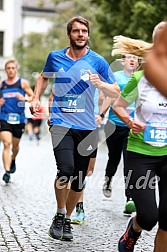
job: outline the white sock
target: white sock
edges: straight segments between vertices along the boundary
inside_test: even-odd
[[[66,208],[58,208],[57,211],[57,213],[64,214],[65,216],[66,212]]]

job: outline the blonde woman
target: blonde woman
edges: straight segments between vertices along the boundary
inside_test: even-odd
[[[160,93],[145,76],[143,71],[137,71],[132,77],[113,106],[116,115],[130,127],[130,133],[128,141],[127,152],[127,161],[126,165],[129,170],[130,177],[128,185],[135,203],[136,209],[136,215],[130,219],[127,229],[120,239],[118,245],[119,252],[133,252],[135,245],[141,234],[142,230],[150,231],[158,222],[158,229],[155,239],[154,252],[167,252],[167,216],[166,218],[167,206],[166,202],[167,194],[167,139],[166,135],[167,129],[167,118],[166,110],[167,98]],[[165,49],[165,47],[161,47],[157,49],[159,39],[162,39],[162,32],[167,31],[167,24],[164,20],[156,26],[153,32],[153,40],[155,44],[151,46],[145,59],[147,68],[151,64],[149,54],[156,48],[155,54],[157,53],[162,61],[166,62],[164,55],[160,49]],[[132,118],[126,113],[126,108],[130,103],[135,101],[136,106],[134,118]],[[158,181],[159,197],[159,202],[158,207],[155,195],[156,183]],[[148,70],[147,75],[151,81],[152,78]]]

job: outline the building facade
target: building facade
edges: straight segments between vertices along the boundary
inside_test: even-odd
[[[55,14],[55,7],[51,1],[47,0],[40,1],[38,0],[0,0],[0,20],[3,22],[0,22],[0,75],[2,79],[4,75],[4,64],[6,60],[13,57],[13,45],[16,40],[24,34],[31,32],[45,32],[51,27],[52,23],[52,18]]]

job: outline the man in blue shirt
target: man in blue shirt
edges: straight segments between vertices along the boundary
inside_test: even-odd
[[[2,81],[0,88],[0,138],[3,144],[2,158],[5,171],[2,179],[5,183],[9,183],[12,172],[13,174],[16,170],[16,157],[19,151],[19,145],[21,137],[24,131],[25,125],[25,115],[24,111],[25,107],[25,101],[30,102],[33,96],[33,92],[27,80],[18,77],[18,68],[17,64],[15,60],[11,59],[5,63],[5,68],[7,79]],[[12,149],[12,155],[10,154]],[[24,96],[27,95],[27,98]]]
[[[31,110],[33,114],[37,113],[40,106],[39,99],[48,84],[49,78],[54,78],[54,82],[52,92],[54,95],[52,105],[50,109],[50,130],[52,138],[52,142],[57,168],[57,176],[55,180],[55,192],[57,203],[57,212],[49,230],[49,234],[53,239],[72,240],[73,236],[71,230],[71,222],[70,217],[81,195],[83,188],[83,183],[87,172],[88,166],[92,152],[96,149],[97,145],[92,139],[91,135],[92,131],[96,128],[94,112],[94,96],[96,87],[100,89],[106,94],[116,97],[118,96],[118,87],[112,72],[106,60],[88,47],[89,33],[89,22],[84,18],[79,16],[71,19],[67,25],[67,35],[70,42],[70,46],[63,49],[50,52],[42,72],[38,78],[34,92],[34,97],[31,106]]]

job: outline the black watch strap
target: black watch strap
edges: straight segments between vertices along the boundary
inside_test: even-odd
[[[105,116],[102,112],[100,115],[102,119],[105,117]]]

